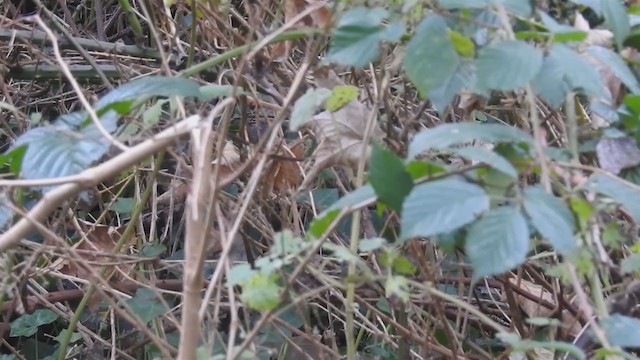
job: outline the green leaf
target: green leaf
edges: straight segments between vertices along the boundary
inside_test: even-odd
[[[430,150],[442,150],[454,145],[471,142],[475,140],[480,140],[490,143],[526,143],[532,145],[533,141],[532,137],[528,134],[517,128],[502,124],[487,124],[468,122],[462,123],[452,123],[440,125],[434,128],[421,131],[414,137],[409,146],[407,158],[412,159],[421,153]]]
[[[389,276],[386,280],[385,287],[386,293],[386,297],[389,298],[392,296],[396,296],[406,303],[410,300],[409,283],[407,279],[403,276]]]
[[[267,275],[261,272],[257,272],[250,279],[245,281],[241,284],[242,288],[241,299],[245,305],[254,310],[259,311],[269,311],[274,309],[280,304],[280,294],[282,289],[276,282],[278,278],[276,275]]]
[[[622,49],[623,41],[630,32],[630,28],[629,17],[621,0],[603,0],[601,4],[603,16],[609,28],[614,33],[614,38],[618,48]]]
[[[640,347],[640,327],[640,320],[632,317],[625,316],[618,314],[613,314],[601,321],[601,326],[607,336],[609,341],[612,346],[627,347],[633,347],[635,348]]]
[[[529,248],[529,231],[525,219],[517,208],[506,206],[491,211],[472,225],[469,229],[465,243],[465,252],[470,260],[474,270],[474,278],[480,278],[486,276],[503,273],[517,266],[525,261]]]
[[[425,95],[438,88],[444,85],[447,81],[456,71],[460,63],[460,59],[449,37],[448,28],[444,19],[437,15],[429,15],[419,24],[412,39],[408,43],[403,66],[408,77],[421,94]]]
[[[114,203],[111,208],[111,210],[117,213],[122,215],[126,215],[131,214],[136,205],[135,199],[131,198],[127,198],[119,197]]]
[[[510,162],[500,155],[489,149],[481,147],[464,147],[460,148],[455,148],[451,150],[452,153],[470,160],[481,162],[514,178],[518,178],[518,173],[517,171]]]
[[[67,131],[60,131],[60,128],[50,127],[42,127],[30,130],[19,137],[15,142],[14,147],[25,145],[27,146],[21,170],[21,177],[28,179],[51,178],[74,175],[80,173],[104,155],[110,147],[110,143],[98,132],[97,128],[91,126],[81,135]],[[48,190],[52,187],[43,187],[38,189]]]
[[[602,0],[569,0],[573,3],[586,6],[590,8],[599,16],[601,16],[602,12],[602,8],[601,4]]]
[[[387,243],[386,239],[382,238],[374,238],[370,239],[361,239],[358,244],[358,248],[360,252],[367,252],[379,249],[380,248],[387,244]]]
[[[258,272],[252,268],[250,264],[237,264],[232,266],[227,276],[227,284],[231,286],[238,285],[251,279]]]
[[[77,112],[59,116],[51,127],[41,127],[32,129],[18,137],[10,151],[20,146],[27,145],[22,163],[21,176],[28,179],[51,178],[74,175],[86,169],[105,154],[111,145],[93,123],[84,126],[87,116],[86,112]],[[99,118],[106,131],[113,132],[117,129],[117,122],[122,112],[131,111],[131,104],[134,100],[139,104],[145,97],[154,96],[191,96],[195,97],[200,94],[198,84],[192,80],[177,78],[154,76],[148,76],[125,84],[111,91],[97,102],[95,107],[99,113],[105,112]],[[44,187],[39,190],[46,190],[52,187]]]
[[[332,94],[331,90],[323,88],[316,89],[310,89],[295,102],[291,117],[289,124],[289,129],[292,131],[296,131],[299,127],[312,120],[315,112],[321,109],[324,103]]]
[[[166,313],[168,310],[164,304],[157,298],[156,293],[152,290],[144,288],[139,288],[131,299],[127,299],[127,304],[131,307],[133,311],[144,323],[148,323],[158,317]]]
[[[475,45],[472,40],[468,37],[464,35],[459,32],[448,29],[448,33],[449,39],[457,53],[462,56],[468,58],[473,58],[475,55]]]
[[[8,166],[11,173],[17,176],[19,176],[21,170],[23,159],[27,149],[27,145],[22,145],[20,146],[13,146],[11,150],[8,151],[4,154],[0,155],[0,168]]]
[[[605,97],[606,93],[604,91],[605,87],[598,72],[594,66],[573,50],[566,46],[561,44],[554,44],[551,48],[547,57],[545,58],[542,70],[538,74],[532,83],[533,89],[553,106],[557,107],[564,102],[567,93],[571,91],[579,90],[588,95],[592,95],[596,97]]]
[[[363,67],[377,59],[379,55],[379,47],[381,42],[385,40],[392,41],[397,41],[404,31],[402,23],[395,23],[387,28],[381,23],[388,17],[388,11],[378,7],[370,9],[363,7],[356,7],[345,12],[336,25],[332,32],[330,47],[326,60],[344,65],[352,66],[358,68]]]
[[[413,187],[413,180],[405,168],[401,159],[391,151],[374,142],[372,151],[370,168],[369,173],[369,181],[381,201],[389,206],[398,212],[401,212],[403,201]]]
[[[52,323],[60,317],[57,314],[47,309],[37,309],[31,314],[24,314],[22,315],[11,323],[11,328],[10,337],[18,337],[20,336],[29,337],[35,334],[40,326]]]
[[[623,58],[618,54],[608,48],[597,46],[590,46],[587,50],[588,53],[607,66],[608,70],[610,71],[634,93],[636,94],[640,93],[640,85],[637,79]]]
[[[346,195],[341,198],[322,213],[318,215],[318,219],[324,217],[330,212],[335,210],[339,210],[345,208],[357,208],[371,203],[375,201],[377,197],[375,191],[371,185],[367,184],[357,189]]]
[[[573,252],[577,249],[577,243],[574,236],[575,229],[573,216],[566,204],[558,198],[548,193],[538,186],[527,188],[524,192],[524,207],[533,224],[540,234],[550,242],[558,252],[565,254]]]
[[[603,195],[607,196],[623,206],[630,214],[636,222],[640,222],[640,202],[636,200],[640,198],[640,191],[635,188],[630,186],[618,179],[605,175],[596,173],[589,178],[587,185],[591,190]]]
[[[532,8],[528,0],[439,0],[438,3],[442,8],[449,9],[472,9],[485,8],[494,4],[502,3],[508,11],[519,16],[527,16],[531,14]]]
[[[1,230],[10,225],[13,219],[14,214],[11,208],[8,206],[9,200],[4,192],[0,192],[0,230]]]
[[[72,334],[70,338],[70,343],[72,344],[82,339],[82,335],[78,332],[72,332]],[[57,336],[53,338],[56,342],[61,343],[66,335],[68,329],[63,329]]]
[[[317,217],[310,225],[308,231],[309,234],[316,238],[320,238],[325,232],[329,227],[334,220],[340,213],[340,208],[330,209],[326,210]]]
[[[536,76],[542,67],[543,61],[543,56],[541,50],[523,41],[512,41],[511,40],[501,42],[497,44],[488,46],[480,50],[479,56],[476,62],[477,74],[477,82],[476,87],[481,91],[492,90],[509,91],[524,86]]]
[[[146,243],[140,252],[140,255],[144,257],[151,257],[149,258],[157,257],[164,253],[167,249],[165,245],[158,243],[154,242],[154,243]]]
[[[640,255],[638,254],[633,254],[628,257],[622,260],[621,265],[621,270],[625,273],[634,273],[640,271]]]
[[[337,111],[346,105],[353,100],[357,99],[360,91],[357,87],[350,85],[339,85],[334,88],[331,92],[331,96],[326,100],[325,109],[331,112]]]
[[[405,240],[414,237],[427,237],[452,231],[470,223],[478,216],[489,208],[489,198],[483,189],[476,185],[468,183],[458,178],[449,178],[425,183],[415,186],[403,203],[401,222],[402,235],[401,239]]]
[[[244,89],[230,85],[209,84],[199,87],[200,94],[199,99],[204,102],[210,101],[217,98],[225,97],[229,97],[234,95],[234,88],[235,90],[235,95],[242,95],[247,93],[244,90]]]
[[[460,91],[465,88],[470,88],[475,81],[475,76],[474,69],[469,63],[461,63],[459,67],[440,86],[431,90],[426,93],[426,97],[431,101],[437,111],[441,114],[446,113],[447,108],[451,102]]]

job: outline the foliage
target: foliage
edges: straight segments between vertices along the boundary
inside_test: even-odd
[[[0,351],[31,359],[77,357],[91,350],[108,357],[169,358],[295,358],[345,355],[350,360],[375,354],[389,358],[473,357],[496,358],[527,351],[529,357],[551,357],[569,353],[580,359],[607,353],[630,358],[638,347],[639,255],[637,224],[640,220],[640,98],[637,6],[614,0],[547,1],[509,0],[358,2],[335,1],[334,6],[308,1],[287,0],[242,6],[235,2],[193,2],[196,8],[154,4],[107,1],[104,8],[120,10],[131,34],[126,46],[108,40],[125,36],[103,21],[112,13],[43,7],[39,16],[82,22],[66,28],[74,32],[56,41],[54,54],[24,46],[41,64],[54,64],[82,102],[72,104],[65,95],[68,86],[24,62],[0,72],[9,79],[1,104],[3,148],[0,157],[0,247],[21,249],[2,253],[5,287],[3,305],[11,311],[10,344]],[[0,30],[0,49],[27,35],[18,31],[5,40]],[[51,42],[35,21],[32,42]],[[78,185],[63,200],[60,179]],[[40,106],[47,94],[58,101],[48,113]],[[60,317],[46,301],[54,301],[72,317]],[[117,153],[135,160],[136,164],[113,161]],[[88,62],[90,74],[78,70],[76,61]],[[89,349],[91,336],[94,344],[109,344],[105,349]],[[594,312],[596,322],[583,321]]]

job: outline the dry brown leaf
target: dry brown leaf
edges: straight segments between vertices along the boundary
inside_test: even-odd
[[[318,9],[313,11],[308,15],[294,25],[293,28],[310,27],[325,29],[331,24],[332,13],[329,7],[325,4]],[[325,2],[324,1],[312,0],[285,0],[283,7],[284,7],[284,15],[285,21],[287,23],[310,7],[322,4]],[[270,51],[272,60],[276,62],[282,62],[286,61],[289,55],[292,44],[292,41],[285,41],[274,44]]]
[[[306,125],[315,133],[318,144],[314,154],[315,164],[306,179],[312,179],[322,170],[332,166],[341,165],[355,168],[361,159],[369,159],[371,151],[371,146],[364,142],[367,124],[371,116],[371,110],[358,100],[354,100],[335,112],[325,111],[314,116],[312,121]],[[385,135],[376,121],[373,127],[371,137],[377,139],[382,139]]]
[[[512,285],[520,288],[533,297],[555,305],[556,301],[555,296],[543,287],[527,280],[512,278],[508,279]],[[553,315],[553,309],[550,309],[540,304],[540,301],[535,301],[522,295],[516,294],[516,301],[526,314],[529,317],[540,317],[547,318]],[[566,334],[575,337],[582,329],[581,324],[569,311],[565,310],[562,313],[562,319],[563,329]]]
[[[303,176],[300,168],[295,160],[275,159],[267,170],[262,185],[262,191],[268,195],[272,190],[277,194],[286,194],[302,183]],[[290,149],[282,147],[277,155],[284,158],[291,158],[302,159],[304,156],[304,145],[301,141]]]

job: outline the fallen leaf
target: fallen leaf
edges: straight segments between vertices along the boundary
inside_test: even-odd
[[[302,181],[303,177],[300,166],[294,159],[302,159],[304,156],[304,144],[301,142],[288,149],[284,144],[277,153],[278,158],[273,161],[266,172],[267,176],[263,177],[263,181],[262,192],[269,194],[274,191],[276,195],[286,194],[298,186]],[[290,160],[284,158],[290,158]]]
[[[541,300],[551,304],[556,305],[556,300],[554,295],[543,287],[527,280],[514,278],[509,278],[509,282],[514,286],[523,290],[532,296],[530,297],[539,299],[537,302],[515,292],[515,297],[518,304],[529,317],[539,317],[548,318],[553,315],[554,309],[550,309],[545,306],[541,305]],[[580,323],[569,311],[565,310],[562,313],[563,332],[573,337],[577,336],[582,328]]]
[[[315,162],[311,171],[307,175],[307,179],[312,179],[322,170],[332,166],[341,165],[355,168],[362,159],[369,159],[371,151],[371,146],[364,142],[367,124],[371,117],[371,110],[358,100],[353,100],[336,112],[324,111],[314,116],[312,121],[306,124],[315,134],[318,145],[314,153]],[[371,138],[378,139],[383,139],[385,135],[376,121],[373,125]]]

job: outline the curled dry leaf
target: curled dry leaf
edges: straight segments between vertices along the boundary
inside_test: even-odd
[[[262,192],[268,194],[273,191],[277,194],[286,194],[301,184],[303,178],[303,174],[297,160],[304,158],[304,144],[300,142],[290,148],[283,144],[277,153],[277,157],[273,161],[267,170],[262,182]]]
[[[335,112],[324,111],[314,116],[312,121],[306,124],[315,134],[318,144],[314,154],[315,162],[312,169],[307,175],[307,179],[312,179],[322,170],[332,166],[341,165],[355,168],[360,160],[370,158],[371,146],[364,142],[367,124],[372,114],[370,109],[358,100],[354,100]],[[373,125],[371,138],[382,139],[385,135],[376,121]]]
[[[531,295],[531,298],[539,299],[551,304],[556,305],[556,299],[554,295],[541,286],[526,280],[514,278],[510,278],[509,281],[514,287],[517,287]],[[528,317],[539,317],[548,318],[553,315],[554,310],[541,305],[541,301],[535,301],[516,292],[516,301]],[[578,335],[582,328],[580,323],[568,310],[563,310],[562,317],[563,331],[568,335],[574,337]]]

